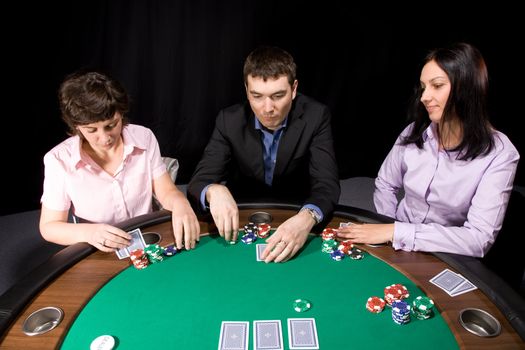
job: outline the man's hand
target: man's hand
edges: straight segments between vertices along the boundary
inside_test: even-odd
[[[315,224],[314,220],[308,212],[304,211],[301,211],[280,225],[274,234],[265,241],[269,244],[268,245],[262,254],[262,258],[267,263],[272,261],[277,262],[283,262],[288,260],[294,256],[304,244],[312,228]]]
[[[206,193],[206,198],[209,204],[211,214],[221,237],[224,237],[226,241],[237,240],[237,238],[239,227],[239,213],[237,205],[232,195],[226,186],[218,184],[214,184],[209,186]]]

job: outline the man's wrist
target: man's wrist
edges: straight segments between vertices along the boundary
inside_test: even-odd
[[[308,207],[304,207],[299,211],[302,212],[306,212],[311,216],[315,223],[315,225],[319,224],[321,220],[321,216],[313,209]]]

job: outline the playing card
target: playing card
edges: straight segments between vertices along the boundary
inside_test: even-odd
[[[449,295],[454,296],[456,296],[476,289],[478,288],[465,278],[465,281],[458,286],[449,293]]]
[[[257,244],[256,247],[256,260],[259,261],[264,261],[264,259],[262,259],[262,254],[268,244]]]
[[[131,236],[131,239],[130,244],[128,247],[120,249],[116,251],[117,256],[121,259],[129,257],[131,252],[136,249],[144,249],[146,245],[144,240],[142,234],[141,230],[138,228],[128,232]]]
[[[284,350],[281,321],[279,320],[264,320],[260,321],[253,321],[254,329],[254,350],[264,350],[268,349],[275,350]]]
[[[288,327],[289,345],[289,349],[319,349],[318,339],[316,326],[314,318],[293,318],[288,320]]]
[[[430,282],[439,287],[445,291],[449,294],[457,287],[461,284],[466,280],[463,276],[457,274],[448,269],[445,269],[430,280]]]
[[[348,226],[355,225],[354,223],[350,222],[345,222],[347,223],[342,222],[339,224],[339,228],[343,228]]]
[[[221,326],[218,350],[248,350],[249,328],[249,322],[239,321],[222,321]]]
[[[117,258],[118,257],[120,259],[128,258],[130,255],[126,248],[122,248],[116,251]]]

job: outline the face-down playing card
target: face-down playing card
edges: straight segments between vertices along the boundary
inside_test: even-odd
[[[282,328],[280,320],[259,320],[253,322],[254,328],[254,350],[283,350],[284,348],[282,334]]]
[[[295,318],[293,319],[288,319],[288,325],[289,347],[291,349],[319,349],[319,345],[316,326],[314,318]]]
[[[221,325],[220,335],[218,349],[221,350],[248,350],[249,322],[239,321],[223,321]]]

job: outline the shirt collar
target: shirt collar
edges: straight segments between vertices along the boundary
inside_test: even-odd
[[[146,150],[147,146],[145,143],[143,144],[135,138],[133,134],[129,132],[128,127],[124,126],[122,131],[122,135],[124,146],[123,159],[132,154],[135,149]],[[88,163],[82,159],[81,150],[81,140],[80,136],[76,135],[71,138],[71,162],[74,167],[79,167]]]
[[[437,124],[433,122],[431,122],[425,131],[422,136],[423,137],[423,141],[425,142],[430,139],[431,140],[437,139]]]

